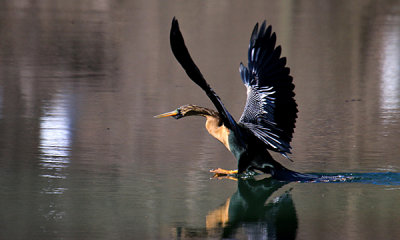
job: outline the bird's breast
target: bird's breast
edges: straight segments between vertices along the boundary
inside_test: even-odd
[[[230,151],[231,151],[231,149],[229,143],[229,137],[230,131],[227,127],[222,124],[223,125],[219,125],[219,119],[211,117],[212,116],[207,116],[206,127],[206,128],[210,134],[224,144],[226,148]]]

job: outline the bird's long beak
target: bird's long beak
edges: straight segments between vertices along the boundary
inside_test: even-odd
[[[175,116],[179,114],[178,110],[174,110],[174,111],[169,112],[154,116],[156,118],[162,118],[171,116]]]

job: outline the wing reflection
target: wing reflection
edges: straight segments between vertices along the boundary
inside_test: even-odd
[[[251,239],[295,239],[298,225],[296,211],[289,191],[284,192],[276,197],[271,196],[279,189],[288,183],[280,182],[272,179],[254,180],[244,180],[238,179],[238,190],[220,207],[210,212],[206,219],[207,232],[215,230],[221,233],[223,238],[236,238],[236,235],[245,235]],[[272,197],[272,201],[269,200]]]

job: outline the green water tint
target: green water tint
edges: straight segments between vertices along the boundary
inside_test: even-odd
[[[400,185],[400,173],[394,172],[378,172],[374,173],[327,173],[329,174],[323,173],[312,173],[320,176],[321,177],[311,182],[318,182],[337,183],[341,182],[352,183],[363,183],[367,184],[386,185]]]
[[[381,185],[400,185],[400,173],[394,172],[376,172],[374,173],[305,173],[308,174],[317,178],[313,180],[295,181],[297,182],[310,183],[359,183]],[[252,173],[247,173],[239,177],[242,179],[251,179],[256,178],[262,174],[251,172]],[[238,177],[238,174],[233,176]]]
[[[207,229],[204,231],[214,237],[219,235],[223,238],[235,238],[244,232],[247,237],[258,239],[264,236],[274,239],[296,239],[297,235],[299,221],[291,192],[292,188],[288,189],[282,188],[291,181],[281,181],[270,178],[256,179],[264,175],[252,172],[238,178],[237,185],[237,191],[233,194],[219,207],[209,212],[206,218],[206,223]],[[380,173],[309,173],[312,175],[321,177],[313,181],[297,181],[305,183],[359,183],[383,185],[400,185],[400,173],[388,172]]]

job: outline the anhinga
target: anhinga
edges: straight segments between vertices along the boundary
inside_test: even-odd
[[[227,149],[231,151],[238,161],[238,170],[231,171],[220,169],[212,171],[217,174],[225,174],[242,173],[257,170],[270,174],[275,179],[294,181],[299,180],[310,180],[317,177],[313,175],[300,173],[289,170],[273,159],[268,150],[278,152],[287,157],[291,148],[290,144],[293,134],[298,111],[294,96],[294,87],[289,69],[286,65],[286,58],[281,57],[281,46],[275,46],[276,40],[276,34],[272,33],[271,26],[267,27],[265,20],[260,27],[256,24],[250,38],[248,53],[248,67],[241,63],[239,68],[242,80],[247,89],[247,99],[241,119],[237,123],[226,109],[218,96],[206,81],[192,59],[185,45],[183,37],[180,31],[178,21],[173,17],[170,35],[170,42],[173,54],[191,79],[202,88],[215,106],[217,111],[194,105],[184,105],[173,111],[155,116],[158,118],[172,116],[177,119],[188,116],[202,116],[206,118],[206,128],[210,134],[223,143]]]
[[[215,227],[223,231],[214,231],[222,234],[221,239],[236,239],[240,228],[244,229],[248,239],[286,239],[296,239],[296,234],[298,227],[298,220],[294,203],[291,196],[290,189],[285,191],[281,188],[289,182],[265,178],[260,180],[252,179],[245,179],[237,178],[237,190],[232,196],[227,199],[225,203],[216,209],[208,213],[206,219],[206,227],[209,232]]]

